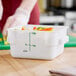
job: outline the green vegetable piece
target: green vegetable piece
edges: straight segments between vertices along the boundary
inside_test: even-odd
[[[38,27],[37,30],[42,30],[46,28],[40,27]]]

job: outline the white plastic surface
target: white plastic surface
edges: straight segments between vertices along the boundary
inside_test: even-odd
[[[76,18],[76,12],[67,12],[66,11],[65,16],[67,19],[71,19],[75,20]]]
[[[42,59],[52,59],[63,53],[64,49],[64,45],[68,40],[67,31],[67,27],[65,26],[66,27],[62,26],[42,26],[43,27],[53,27],[54,29],[54,30],[50,32],[44,31],[33,31],[32,28],[36,25],[30,25],[25,27],[28,29],[31,29],[29,30],[21,30],[20,31],[21,27],[17,27],[8,29],[8,42],[10,43],[11,49],[10,51],[12,56],[14,57],[23,58],[27,58]],[[39,26],[38,24],[37,27],[39,27]],[[41,28],[41,24],[40,26]]]

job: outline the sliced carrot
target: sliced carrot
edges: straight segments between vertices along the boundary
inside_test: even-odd
[[[44,31],[52,31],[54,29],[52,28],[45,28]]]
[[[26,29],[23,25],[21,30],[26,30]]]
[[[38,28],[34,27],[33,30],[36,30]]]

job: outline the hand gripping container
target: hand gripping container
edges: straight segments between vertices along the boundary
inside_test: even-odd
[[[26,30],[21,30],[21,28],[22,26],[11,28],[8,29],[8,41],[10,44],[10,52],[13,57],[22,58],[26,58],[41,59],[47,59],[49,60],[54,58],[58,56],[63,53],[64,49],[64,45],[68,40],[67,31],[67,27],[65,26],[50,26],[44,25],[46,26],[40,25],[29,25],[24,27],[26,27]],[[34,31],[33,28],[34,27],[36,26],[37,27],[52,27],[54,30],[50,32],[48,31]]]

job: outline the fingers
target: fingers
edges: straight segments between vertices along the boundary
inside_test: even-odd
[[[5,26],[4,26],[2,34],[5,35],[7,35],[7,29],[12,26],[9,26],[13,23],[14,19],[11,17],[9,17],[6,22]]]

